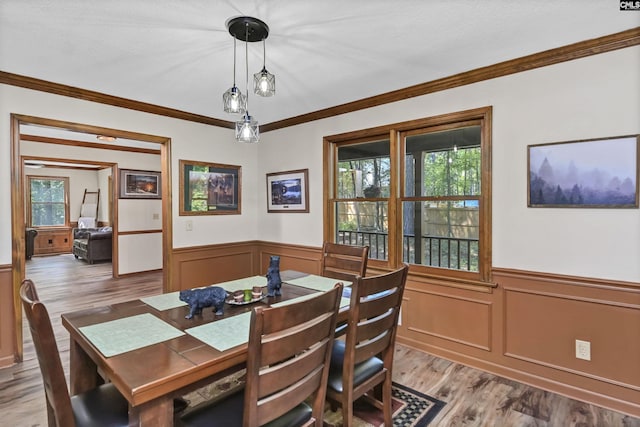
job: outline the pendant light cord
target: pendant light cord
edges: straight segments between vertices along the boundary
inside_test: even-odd
[[[236,87],[236,39],[234,35],[234,54],[233,73],[233,86]]]
[[[246,76],[246,80],[245,84],[246,94],[246,112],[247,118],[249,115],[249,101],[248,78],[248,39],[249,25],[250,24],[246,23],[245,32],[245,54]]]

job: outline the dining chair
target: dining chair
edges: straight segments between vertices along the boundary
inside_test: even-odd
[[[59,427],[108,426],[112,427],[129,425],[128,412],[128,403],[113,385],[109,383],[101,385],[85,393],[70,396],[54,333],[48,312],[43,303],[39,300],[34,283],[27,279],[22,282],[20,289],[20,295],[23,307],[26,314],[44,383],[48,422],[49,427]]]
[[[180,420],[183,426],[193,427],[238,426],[248,427],[267,426],[271,427],[322,426],[329,364],[334,337],[336,319],[342,292],[342,283],[338,283],[333,289],[302,301],[271,308],[257,307],[251,313],[245,388],[219,401],[203,405],[185,413]]]
[[[352,281],[358,276],[365,277],[367,265],[369,248],[368,246],[355,246],[340,244],[329,242],[324,242],[322,250],[321,276],[333,278],[341,280]]]
[[[392,370],[395,341],[400,309],[408,271],[406,263],[403,267],[389,273],[365,278],[358,277],[352,286],[351,298],[345,339],[336,339],[333,347],[328,384],[327,397],[335,411],[337,405],[342,407],[343,427],[351,426],[353,419],[353,401],[364,396],[383,412],[385,426],[392,426],[391,392],[392,388]],[[371,393],[375,387],[378,393]],[[377,395],[381,390],[381,396]]]

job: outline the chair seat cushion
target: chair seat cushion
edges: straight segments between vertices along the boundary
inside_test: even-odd
[[[112,384],[104,384],[85,393],[75,395],[71,397],[71,403],[77,427],[97,427],[101,426],[108,427],[129,426],[128,411],[128,403],[126,400]]]
[[[214,427],[218,426],[223,427],[242,426],[243,419],[244,397],[244,389],[230,395],[226,398],[207,405],[204,405],[186,413],[180,419],[184,427]],[[302,403],[290,411],[278,418],[264,425],[264,427],[286,427],[299,426],[310,419],[312,414],[312,409],[306,403]]]
[[[341,340],[335,340],[332,352],[330,369],[327,386],[339,393],[343,393],[343,386],[342,379],[345,350],[345,341]],[[357,386],[375,374],[381,371],[384,367],[382,360],[376,357],[372,357],[354,366],[354,382],[353,387]]]

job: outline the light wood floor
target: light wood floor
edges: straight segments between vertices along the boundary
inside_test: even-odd
[[[586,404],[445,360],[399,344],[395,356],[394,380],[448,403],[433,422],[431,426],[501,427],[640,427],[640,419]],[[111,278],[111,263],[86,264],[70,255],[46,257],[35,257],[27,263],[27,277],[35,281],[41,300],[47,305],[53,323],[63,363],[68,376],[69,336],[60,321],[60,314],[88,307],[109,304],[161,293],[161,272],[146,273],[116,280]],[[12,367],[0,370],[0,426],[47,426],[46,415],[41,377],[27,325],[24,324],[24,361]]]

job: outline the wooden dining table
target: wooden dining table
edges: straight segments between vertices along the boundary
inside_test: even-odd
[[[185,319],[190,309],[185,305],[168,309],[157,309],[140,299],[62,314],[62,323],[70,335],[70,393],[75,394],[87,391],[106,381],[112,382],[129,403],[129,418],[131,426],[173,426],[173,399],[196,389],[229,374],[244,368],[247,357],[247,342],[224,350],[219,350],[187,333],[177,337],[106,357],[85,333],[89,327],[135,316],[149,314],[183,333],[192,328],[247,313],[258,305],[268,306],[312,294],[319,291],[295,285],[286,282],[304,279],[308,274],[289,270],[281,272],[282,281],[281,296],[264,298],[254,304],[236,305],[224,304],[224,315],[216,315],[210,306],[191,319]],[[338,321],[346,321],[348,306],[342,306]]]

